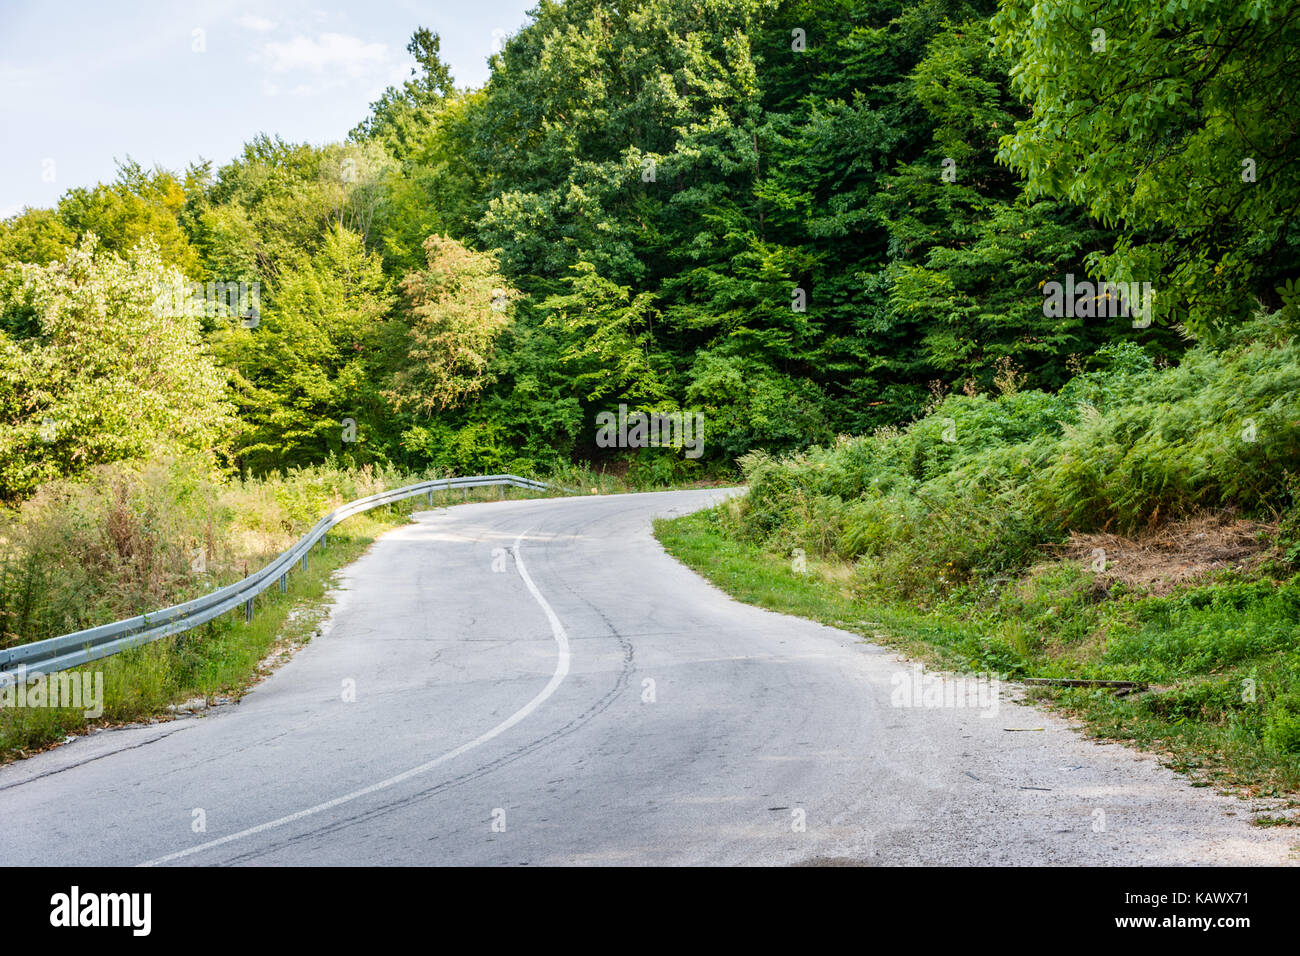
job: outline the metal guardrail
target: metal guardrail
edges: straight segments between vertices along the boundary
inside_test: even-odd
[[[550,490],[553,485],[511,475],[497,475],[433,480],[386,491],[350,502],[325,516],[293,546],[257,572],[237,582],[190,601],[147,614],[35,642],[0,650],[0,689],[23,679],[74,667],[192,629],[244,604],[247,619],[251,619],[254,598],[277,582],[286,591],[288,572],[296,562],[307,568],[311,549],[335,526],[353,515],[387,504],[425,494],[431,506],[435,491],[491,486],[511,486],[538,491]]]

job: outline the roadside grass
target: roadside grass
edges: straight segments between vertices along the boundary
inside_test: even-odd
[[[298,564],[288,576],[286,594],[274,586],[257,597],[252,622],[245,623],[243,606],[195,629],[74,669],[71,673],[103,674],[103,714],[86,718],[85,709],[0,706],[0,764],[25,757],[93,729],[174,718],[175,712],[168,707],[202,697],[208,704],[223,699],[236,701],[274,668],[278,656],[310,641],[332,605],[330,593],[339,570],[362,555],[380,534],[409,522],[412,512],[430,509],[425,498],[421,497],[354,516],[330,531],[327,542],[312,549],[306,572]],[[433,508],[503,498],[497,487],[434,493]],[[515,498],[539,496],[511,489],[504,496]],[[225,574],[219,584],[231,583],[243,575]]]
[[[1169,767],[1192,776],[1196,783],[1270,798],[1300,790],[1300,576],[1273,579],[1258,570],[1248,573],[1225,572],[1161,596],[1121,587],[1098,589],[1087,570],[1070,561],[1043,565],[977,593],[959,588],[944,600],[917,603],[887,597],[877,578],[864,582],[859,567],[847,559],[806,556],[801,574],[791,558],[735,536],[733,519],[725,506],[655,523],[655,533],[668,552],[739,600],[845,629],[941,668],[1002,674],[1009,679],[1036,677],[1147,681],[1148,690],[1119,698],[1109,690],[1030,688],[1029,698],[1080,719],[1092,735],[1158,753]]]

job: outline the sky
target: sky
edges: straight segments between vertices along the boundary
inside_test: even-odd
[[[404,48],[417,26],[440,33],[442,54],[459,86],[480,86],[488,77],[487,59],[503,38],[521,29],[537,0],[431,0],[422,3],[381,0],[327,4],[308,2],[228,2],[224,0],[106,3],[101,0],[0,0],[0,220],[28,207],[52,207],[67,189],[115,179],[116,161],[129,157],[147,167],[158,165],[179,173],[191,162],[208,158],[216,169],[240,153],[243,143],[260,133],[277,134],[288,141],[318,144],[342,140],[386,87],[407,79],[414,62]]]

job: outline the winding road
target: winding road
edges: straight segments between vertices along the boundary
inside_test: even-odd
[[[6,864],[124,865],[989,864],[1279,864],[1294,862],[1291,833],[1252,827],[1246,802],[1197,788],[1135,751],[1088,741],[1059,718],[1003,699],[994,707],[894,706],[911,664],[849,633],[737,603],[665,554],[651,535],[651,519],[704,508],[730,492],[702,490],[469,504],[417,513],[414,522],[388,533],[341,575],[336,604],[320,634],[238,703],[169,722],[97,733],[0,770],[0,859]]]

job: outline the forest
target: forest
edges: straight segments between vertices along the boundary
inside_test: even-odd
[[[0,497],[14,504],[51,480],[171,448],[207,456],[223,473],[256,476],[322,462],[542,474],[562,462],[628,468],[660,482],[733,471],[737,457],[758,448],[775,455],[913,420],[944,393],[996,394],[1000,386],[1056,391],[1110,346],[1133,343],[1160,364],[1176,363],[1191,342],[1216,342],[1260,308],[1281,309],[1297,269],[1297,105],[1284,78],[1295,78],[1297,9],[1285,2],[1064,3],[658,0],[636,5],[570,0],[540,3],[531,22],[506,42],[483,89],[459,89],[440,57],[439,36],[416,28],[408,48],[420,66],[406,83],[388,90],[340,142],[316,147],[259,134],[225,167],[198,158],[185,170],[146,169],[123,158],[116,181],[68,190],[54,209],[27,209],[0,225]],[[596,445],[597,417],[623,404],[645,412],[702,414],[708,433],[698,460],[671,449],[607,451]],[[1077,308],[1044,308],[1043,288],[1143,283],[1151,313],[1133,321],[1111,296],[1078,294]],[[239,284],[257,292],[256,319],[223,294]],[[189,291],[192,309],[156,308],[179,288]]]

